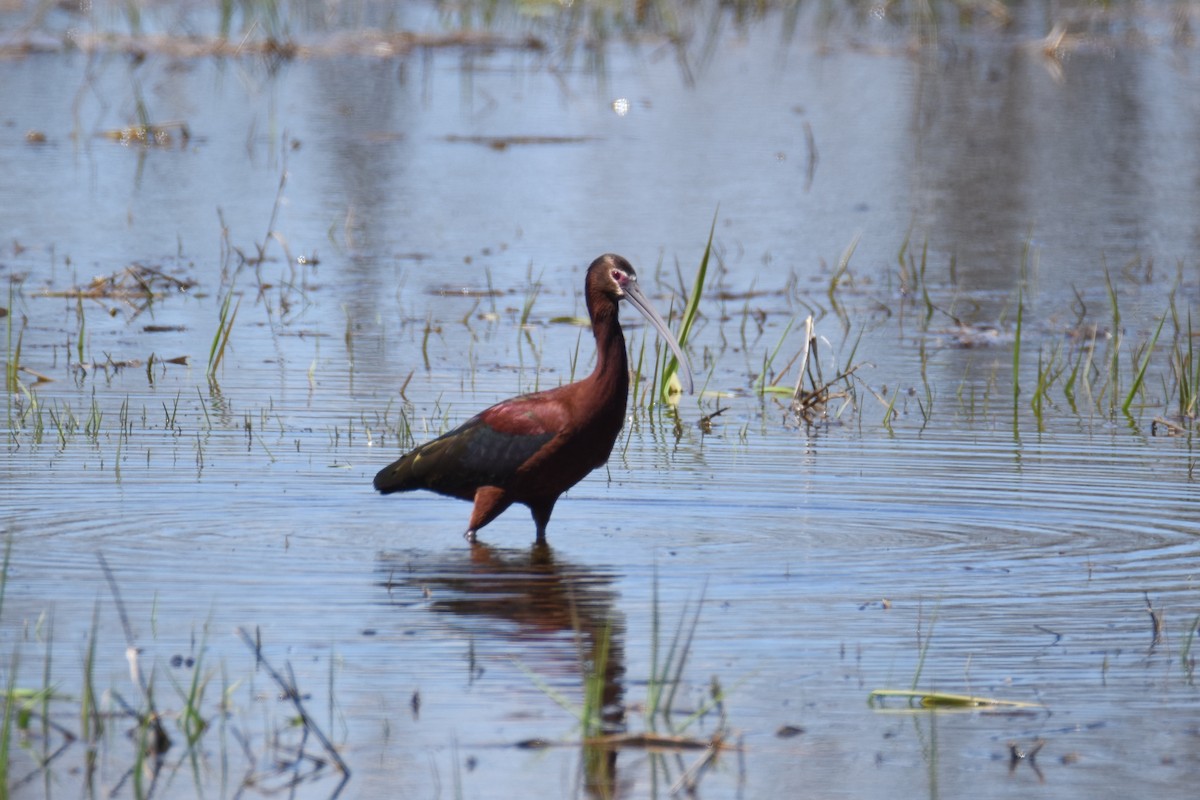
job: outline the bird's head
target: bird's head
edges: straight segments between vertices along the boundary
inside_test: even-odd
[[[650,303],[639,286],[636,271],[626,259],[616,254],[605,254],[593,261],[588,270],[586,290],[588,295],[589,310],[594,319],[595,311],[591,305],[593,301],[592,295],[595,290],[613,301],[614,305],[621,300],[626,300],[638,310],[654,328],[671,349],[679,362],[680,377],[688,394],[694,392],[694,384],[690,365],[678,342],[666,323]]]

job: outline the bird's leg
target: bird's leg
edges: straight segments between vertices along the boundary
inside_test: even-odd
[[[483,486],[476,490],[474,498],[474,505],[467,532],[463,535],[468,542],[475,543],[477,531],[492,521],[511,505],[512,501],[508,498],[504,490],[493,486]]]
[[[529,505],[536,527],[536,541],[539,543],[545,543],[546,539],[546,528],[557,499],[556,497],[545,501],[530,503]]]

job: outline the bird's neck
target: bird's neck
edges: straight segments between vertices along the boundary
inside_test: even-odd
[[[595,337],[597,352],[596,365],[591,377],[601,393],[607,397],[618,395],[624,400],[628,395],[629,373],[626,344],[617,316],[617,309],[614,305],[598,312],[593,318],[593,332]],[[621,413],[624,414],[624,402],[621,402]]]

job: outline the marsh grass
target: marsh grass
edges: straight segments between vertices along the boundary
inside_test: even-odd
[[[829,282],[827,294],[831,308],[842,324],[844,331],[848,332],[851,326],[849,313],[838,299],[840,289],[853,283],[849,267],[855,251],[861,238],[861,234],[856,234],[844,250],[837,262]],[[905,264],[904,259],[904,248],[902,247],[900,257],[901,269],[903,274]]]
[[[1058,345],[1047,354],[1045,347],[1038,349],[1037,380],[1030,401],[1030,405],[1035,418],[1038,430],[1044,430],[1044,413],[1050,402],[1049,393],[1050,387],[1057,382],[1065,368],[1065,364],[1060,364],[1059,359],[1061,350]]]
[[[21,353],[24,334],[28,321],[23,315],[21,326],[17,332],[15,342],[13,335],[13,328],[15,313],[13,302],[16,283],[10,280],[9,285],[7,311],[5,315],[6,339],[5,390],[8,397],[8,417],[12,418],[12,396],[22,388],[19,378],[19,374],[21,370]]]
[[[1024,293],[1023,285],[1018,287],[1016,322],[1012,355],[1012,421],[1014,433],[1019,429],[1019,411],[1022,339],[1022,328],[1024,316]]]
[[[0,787],[6,795],[9,782],[9,756],[15,697],[16,681],[18,670],[18,653],[14,650],[11,659],[4,700],[3,727],[0,731]],[[2,569],[0,569],[0,622],[4,619],[3,612],[12,548],[12,538],[11,534],[6,538]]]
[[[1197,615],[1191,622],[1186,630],[1182,646],[1180,650],[1180,662],[1188,685],[1195,685],[1195,678],[1196,658],[1192,651],[1196,636],[1200,629],[1200,615]]]
[[[205,661],[209,646],[206,625],[198,643],[193,639],[195,658],[189,662],[190,678],[184,683],[168,672],[176,700],[161,695],[158,663],[146,664],[146,650],[137,644],[115,574],[102,555],[99,560],[126,640],[123,655],[137,699],[128,701],[117,685],[99,691],[96,673],[122,657],[108,658],[100,636],[100,601],[94,607],[79,671],[77,696],[58,689],[63,669],[54,667],[55,620],[52,611],[42,615],[35,632],[44,645],[38,686],[26,686],[19,675],[28,662],[15,647],[0,670],[3,710],[0,720],[0,797],[41,781],[54,786],[70,774],[88,796],[131,796],[146,798],[169,792],[172,774],[188,764],[198,794],[206,794],[215,758],[223,775],[237,754],[228,752],[226,719],[235,712],[233,691],[246,680],[225,685],[214,700],[210,689],[218,672]],[[307,711],[289,664],[280,672],[266,660],[259,637],[252,639],[243,630],[240,634],[254,652],[257,666],[267,672],[296,713],[282,729],[298,734],[298,743],[290,748],[279,730],[256,735],[250,730],[238,735],[249,766],[240,786],[270,793],[321,780],[332,771],[341,777],[329,796],[337,797],[349,779],[349,770],[335,747]],[[7,540],[0,581],[0,620],[4,620],[4,598],[11,567],[12,540]],[[24,774],[13,774],[13,755],[17,742],[31,768]],[[75,731],[62,721],[73,714],[78,723]],[[126,730],[128,720],[134,723],[127,736],[113,736],[112,732]],[[251,740],[263,742],[264,752],[255,754]],[[333,661],[329,683],[331,709],[333,702]],[[310,740],[319,743],[319,752],[305,745]],[[176,746],[175,731],[182,744],[182,753]],[[152,612],[151,630],[158,635]]]
[[[529,678],[536,687],[576,719],[580,740],[585,742],[606,732],[606,723],[604,717],[604,697],[608,682],[606,671],[612,644],[613,626],[611,621],[607,621],[591,635],[576,629],[576,639],[582,684],[581,703],[576,703],[542,679],[537,673],[518,661],[517,665]],[[590,638],[594,639],[589,648],[585,642]]]
[[[241,302],[240,297],[231,312],[231,305],[234,294],[234,288],[232,283],[223,298],[218,313],[218,323],[210,347],[206,374],[210,381],[214,380],[227,348]]]
[[[577,629],[582,700],[578,705],[541,679],[534,671],[517,662],[534,685],[577,719],[578,740],[557,741],[542,738],[517,744],[523,747],[542,747],[578,744],[582,749],[582,759],[589,789],[600,796],[611,796],[611,757],[617,751],[631,749],[648,751],[653,784],[663,775],[676,774],[672,795],[687,787],[694,791],[704,773],[721,751],[738,748],[725,742],[729,734],[725,705],[726,693],[716,676],[711,680],[707,698],[695,708],[683,712],[676,708],[677,693],[685,683],[684,675],[697,632],[704,593],[694,607],[685,603],[669,644],[663,643],[657,572],[654,575],[651,615],[650,674],[647,678],[641,730],[631,731],[624,729],[630,708],[626,705],[615,711],[604,706],[604,698],[610,694],[610,657],[615,627],[609,621],[592,633],[590,650],[584,643],[590,636]],[[701,737],[687,732],[696,722],[715,711],[719,718],[712,733]],[[703,751],[690,765],[683,762],[681,755],[690,751]]]
[[[290,784],[293,788],[318,776],[327,765],[332,765],[342,776],[331,797],[336,797],[345,787],[351,776],[350,770],[335,747],[308,712],[303,700],[304,696],[298,687],[290,663],[284,665],[284,672],[275,669],[263,654],[261,637],[257,632],[253,637],[244,629],[239,629],[238,634],[246,645],[254,652],[257,665],[264,669],[282,693],[282,697],[292,705],[302,733],[301,741],[294,753],[294,759],[288,766],[289,771],[295,771]],[[312,754],[304,748],[309,735],[315,738],[324,752],[324,757]],[[310,771],[302,772],[306,765],[310,767]]]
[[[1157,327],[1150,341],[1142,350],[1140,358],[1136,352],[1132,355],[1135,371],[1131,386],[1121,407],[1121,413],[1129,417],[1129,410],[1143,384],[1150,360],[1166,320],[1166,313],[1160,319]]]
[[[786,42],[809,20],[820,32],[860,20],[861,12],[853,3],[830,3],[811,14],[808,5],[797,0],[724,0],[718,3],[699,3],[686,0],[640,0],[635,3],[600,0],[554,3],[470,0],[437,6],[437,30],[397,30],[395,16],[370,14],[371,4],[345,3],[319,13],[304,3],[281,0],[220,0],[201,11],[166,9],[147,0],[97,0],[83,10],[83,23],[71,41],[87,53],[124,53],[132,57],[155,52],[171,58],[227,57],[260,57],[273,66],[288,59],[354,57],[400,57],[419,49],[467,48],[554,51],[556,69],[579,62],[599,75],[606,72],[608,47],[631,39],[648,40],[673,52],[687,82],[695,81],[695,62],[709,62],[725,27],[738,31],[770,18]],[[1008,5],[980,0],[962,0],[953,4],[929,3],[890,5],[881,12],[889,26],[905,30],[918,42],[931,45],[947,32],[983,25],[991,29],[1009,27],[1015,16]],[[1102,33],[1071,34],[1060,20],[1043,40],[1032,43],[1047,70],[1060,81],[1062,55],[1082,46],[1105,40]],[[811,186],[818,161],[815,138],[806,122],[807,164],[802,168],[805,191]],[[163,29],[182,31],[189,35],[155,33]],[[47,12],[38,4],[35,19]]]
[[[1178,271],[1166,311],[1155,317],[1145,338],[1137,339],[1126,333],[1122,297],[1132,292],[1142,293],[1155,277],[1146,260],[1136,259],[1117,276],[1104,270],[1103,290],[1107,298],[1106,320],[1098,323],[1089,319],[1087,303],[1081,291],[1075,290],[1077,319],[1059,338],[1043,319],[1033,316],[1029,275],[1038,269],[1039,255],[1028,237],[1021,255],[1013,300],[995,325],[965,323],[952,313],[960,289],[955,260],[950,258],[950,297],[939,297],[927,278],[928,248],[913,249],[911,231],[897,254],[898,269],[887,274],[899,281],[899,306],[887,306],[887,314],[899,319],[902,333],[906,299],[917,296],[924,308],[920,327],[929,338],[950,337],[951,346],[983,349],[1010,341],[1007,377],[998,373],[996,359],[970,360],[959,378],[956,393],[959,411],[969,420],[989,419],[1000,410],[997,399],[1006,405],[1013,430],[1019,432],[1031,417],[1038,431],[1045,431],[1064,415],[1053,412],[1065,410],[1071,418],[1087,421],[1126,419],[1132,431],[1139,431],[1143,417],[1156,411],[1151,433],[1189,434],[1200,382],[1190,334],[1191,321],[1175,309],[1175,298],[1183,285],[1183,271]],[[922,336],[916,350],[923,393],[915,398],[921,429],[933,423],[938,377],[929,375],[930,355]],[[907,416],[912,392],[896,392],[885,387],[868,390],[886,407],[880,425],[889,432]],[[851,280],[840,264],[830,281],[831,306],[843,303],[838,294]],[[954,325],[941,333],[930,326],[936,312],[948,316]],[[1174,324],[1174,344],[1163,348],[1165,320],[1169,314]]]
[[[99,620],[99,603],[94,604],[86,649],[84,657],[79,708],[80,737],[88,749],[90,761],[105,729],[104,718],[101,713],[99,701],[100,695],[96,690],[95,675],[97,659]]]
[[[207,648],[207,626],[196,651],[197,655],[191,667],[191,682],[185,686],[180,684],[173,673],[167,673],[183,705],[182,710],[178,712],[177,724],[184,735],[190,757],[194,758],[196,754],[196,747],[209,727],[209,723],[202,712],[205,692],[215,673],[205,668],[203,661]]]
[[[82,295],[77,295],[77,312],[78,326],[76,334],[77,356],[77,364],[82,365],[86,363],[85,358],[86,324],[86,316],[84,311]]]
[[[1181,328],[1176,321],[1176,334],[1171,353],[1170,364],[1171,375],[1174,382],[1174,391],[1169,394],[1175,398],[1176,407],[1174,412],[1181,421],[1194,422],[1197,416],[1198,404],[1200,397],[1200,351],[1194,344],[1197,335],[1193,328],[1191,310],[1188,309],[1185,328]]]
[[[858,340],[850,349],[847,360],[851,365],[827,381],[824,377],[824,371],[821,365],[819,345],[820,339],[815,335],[813,319],[811,315],[806,318],[804,325],[804,343],[800,354],[795,385],[791,389],[790,411],[794,417],[811,427],[824,420],[839,420],[845,410],[857,406],[857,395],[853,378],[862,364],[853,363],[858,346]],[[840,407],[830,410],[835,401],[841,401]],[[786,373],[791,367],[790,363],[782,372]]]
[[[772,365],[782,349],[794,324],[795,319],[789,319],[785,325],[774,348],[768,353],[764,352],[761,369],[758,376],[753,385],[754,392],[761,395],[771,392],[787,394],[792,391],[786,386],[777,386],[775,382],[778,376],[772,375]],[[806,337],[806,343],[801,352],[807,353],[810,349],[811,339]]]
[[[692,284],[692,289],[687,295],[679,328],[676,337],[681,349],[686,353],[687,343],[698,315],[707,277],[709,261],[713,252],[712,245],[719,212],[719,207],[714,213],[705,247]],[[682,390],[677,374],[680,364],[668,347],[661,346],[660,350],[666,361],[661,373],[661,379],[658,383],[658,396],[662,402],[670,402],[672,395],[678,395]]]
[[[979,367],[988,367],[987,362],[969,364],[960,380],[957,391],[959,409],[971,420],[998,411],[991,403],[1000,389],[1006,389],[1012,429],[1017,432],[1030,417],[1038,431],[1044,431],[1060,417],[1115,421],[1122,418],[1135,433],[1147,415],[1153,417],[1152,433],[1190,434],[1196,410],[1198,356],[1193,346],[1190,317],[1179,318],[1174,299],[1178,286],[1171,289],[1167,308],[1153,319],[1143,339],[1124,332],[1120,290],[1109,274],[1104,287],[1108,300],[1107,327],[1088,321],[1083,314],[1060,338],[1030,331],[1029,305],[1024,286],[1018,286],[1013,308],[1013,333],[1007,381],[999,380],[994,368],[981,395],[978,390]],[[987,342],[970,337],[963,346],[981,346]],[[1174,328],[1174,336],[1167,345],[1164,332]],[[896,420],[885,415],[885,424]]]
[[[644,718],[647,729],[655,732],[659,723],[663,724],[668,732],[675,735],[682,734],[691,724],[719,705],[723,711],[724,692],[714,692],[710,702],[703,704],[681,721],[676,719],[675,702],[678,690],[684,684],[683,675],[690,656],[704,601],[704,591],[692,611],[686,602],[681,611],[674,633],[665,653],[661,652],[661,629],[658,578],[656,572],[652,589],[651,669],[647,684]],[[721,728],[725,726],[722,712]]]
[[[9,770],[12,730],[18,714],[18,694],[16,684],[16,677],[19,671],[19,655],[15,650],[11,655],[5,687],[4,706],[2,723],[3,727],[0,731],[0,786],[4,787],[7,796],[7,788],[10,783]]]
[[[1111,316],[1111,334],[1108,345],[1106,391],[1100,394],[1108,398],[1108,412],[1114,412],[1116,407],[1116,399],[1119,392],[1120,380],[1120,354],[1123,341],[1119,297],[1108,269],[1104,274],[1106,288],[1110,302]]]
[[[1063,333],[1034,329],[1024,288],[1018,286],[1012,306],[1015,333],[1008,369],[997,370],[997,359],[982,356],[968,362],[957,382],[958,411],[968,420],[988,419],[1001,409],[994,401],[1008,393],[1007,405],[1017,430],[1031,423],[1044,432],[1065,418],[1085,421],[1125,419],[1136,432],[1145,420],[1155,435],[1191,436],[1200,400],[1200,357],[1190,312],[1177,309],[1177,286],[1168,304],[1139,337],[1080,318]],[[880,369],[858,355],[875,326],[863,323],[854,339],[846,339],[840,354],[808,324],[776,312],[766,329],[776,328],[765,347],[747,340],[753,364],[739,385],[720,347],[705,346],[706,373],[699,424],[705,433],[719,432],[719,425],[733,418],[707,413],[709,403],[736,407],[738,394],[778,399],[789,420],[809,423],[847,422],[861,429],[877,425],[885,431],[902,430],[914,409],[921,427],[939,422],[936,401],[939,380],[924,337],[919,337],[913,376],[917,392],[898,386],[872,386],[863,379],[863,368]],[[19,378],[29,341],[24,322],[9,314],[6,380],[17,383],[8,398],[9,443],[35,445],[51,442],[64,451],[78,438],[94,446],[99,457],[119,470],[135,434],[160,429],[175,439],[193,441],[201,465],[210,434],[221,429],[246,429],[210,379],[208,392],[180,381],[154,383],[161,427],[148,420],[145,405],[139,415],[128,394],[114,396],[100,381],[73,386],[24,382]],[[410,394],[419,368],[409,371],[399,390],[403,402],[373,416],[364,411],[359,428],[371,445],[384,441],[379,434],[395,434],[401,444],[415,440]],[[661,370],[665,363],[644,336],[633,345],[632,409],[658,406],[664,384],[660,371],[645,376],[646,368]],[[280,445],[300,450],[300,439],[285,439],[290,421],[259,408],[247,438],[269,462],[281,460]],[[212,378],[226,361],[240,304],[233,286],[219,295],[218,325],[208,348]],[[80,292],[69,293],[78,331],[70,343],[73,365],[91,326],[80,312]],[[1109,325],[1123,323],[1119,281],[1111,275],[1105,282]],[[678,438],[690,423],[686,415],[666,413],[649,419],[673,427]],[[742,328],[754,325],[754,309],[748,304],[741,315],[726,318],[721,325]],[[442,327],[430,316],[424,319],[423,352]],[[335,447],[354,442],[349,430],[330,429]],[[278,418],[279,437],[271,436],[258,411]],[[440,405],[432,415],[443,429],[453,421]],[[871,404],[860,402],[873,396],[883,413],[872,421]],[[111,460],[100,444],[115,441],[117,459]],[[571,359],[572,369],[578,370],[582,334]],[[184,391],[195,393],[198,403],[184,404]],[[794,353],[782,368],[777,367],[791,347]],[[696,280],[689,303],[705,283]],[[758,413],[762,416],[772,405],[763,402]],[[154,364],[180,361],[155,358]],[[694,334],[698,311],[689,330]]]
[[[990,341],[942,309],[953,304],[930,279],[928,242],[915,246],[908,234],[888,275],[900,282],[899,308],[887,307],[886,318],[899,320],[913,297],[921,304],[921,328],[929,329],[940,311],[955,323],[949,335],[927,329],[919,337],[910,375],[896,374],[893,364],[876,365],[858,359],[860,344],[872,345],[881,324],[850,303],[863,299],[850,266],[858,237],[843,250],[826,289],[843,325],[859,328],[856,339],[844,338],[841,352],[806,327],[796,343],[803,318],[777,307],[763,311],[751,298],[773,295],[815,310],[814,321],[830,311],[791,286],[779,292],[716,293],[720,302],[747,297],[739,312],[713,314],[711,278],[718,259],[714,214],[698,268],[692,276],[676,330],[690,352],[702,347],[706,374],[699,400],[704,433],[721,433],[706,405],[715,402],[727,408],[739,395],[778,400],[790,422],[846,421],[860,429],[902,430],[916,411],[920,428],[939,422],[937,352],[930,346],[935,336],[960,337],[961,346],[985,348],[1004,344],[1003,334]],[[1103,292],[1109,299],[1100,324],[1089,318],[1083,296],[1078,290],[1076,323],[1061,335],[1036,317],[1024,276],[1018,281],[1008,308],[1015,323],[1009,375],[996,372],[996,358],[974,358],[957,379],[958,410],[966,420],[990,420],[1006,404],[1016,430],[1031,422],[1042,432],[1064,417],[1088,421],[1126,418],[1136,431],[1144,418],[1153,418],[1152,432],[1191,436],[1200,396],[1200,361],[1189,311],[1177,310],[1176,296],[1190,296],[1179,275],[1168,306],[1140,337],[1125,333],[1122,298],[1143,285],[1125,285],[1126,271],[1104,274]],[[127,398],[114,398],[97,380],[88,396],[70,396],[70,387],[22,382],[29,353],[45,353],[45,341],[33,341],[28,318],[15,319],[22,284],[10,280],[6,372],[11,443],[39,444],[48,439],[64,450],[78,437],[96,445],[117,436],[118,470],[135,429]],[[82,367],[76,389],[102,369],[107,380],[133,361],[89,360],[95,303],[130,320],[154,308],[159,299],[194,287],[195,281],[166,274],[163,269],[136,264],[62,291],[47,290],[44,295],[70,298],[68,363]],[[167,399],[161,401],[165,430],[196,442],[199,465],[208,440],[200,434],[238,423],[221,409],[211,383],[226,365],[243,297],[237,290],[238,268],[229,269],[216,296],[217,324],[208,345],[207,369],[212,404],[196,384],[162,382],[164,366],[187,361],[151,356],[146,364],[147,384]],[[653,346],[644,336],[633,344],[632,408],[646,411],[670,399],[677,366],[667,348]],[[530,266],[525,297],[514,314],[523,366],[528,342],[540,366],[541,352],[532,337],[535,304],[541,297],[541,279]],[[373,445],[377,430],[394,431],[401,441],[413,440],[407,391],[419,377],[419,368],[410,370],[399,391],[406,406],[385,425],[363,419],[362,429]],[[411,322],[428,372],[433,373],[431,343],[444,334],[442,323],[431,314]],[[259,266],[274,225],[274,215],[265,242],[247,257],[228,241],[228,228],[222,227],[223,252],[229,261]],[[270,462],[280,459],[279,445],[259,426],[251,440]],[[653,423],[670,425],[679,436],[690,420],[665,408]],[[746,369],[741,378],[730,369],[729,352],[736,350],[739,330]],[[887,384],[872,386],[862,378],[866,366],[887,372]],[[200,402],[195,414],[183,414],[180,392],[195,392]],[[581,334],[569,359],[572,379],[580,369]],[[1018,266],[1023,274],[1034,257],[1027,247]],[[872,397],[879,403],[880,416],[859,400]],[[496,303],[490,270],[485,270],[491,302]],[[477,360],[470,358],[470,383],[476,383]],[[765,415],[773,404],[760,401],[758,414]],[[552,317],[548,324],[567,322],[567,317]],[[310,368],[309,389],[318,383]],[[951,293],[961,291],[951,276]],[[1141,272],[1127,280],[1148,280]],[[268,311],[273,332],[278,320]]]

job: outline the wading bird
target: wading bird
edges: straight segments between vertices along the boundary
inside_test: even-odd
[[[475,503],[465,537],[474,542],[478,531],[515,503],[525,504],[532,511],[538,542],[545,540],[546,527],[558,497],[607,460],[624,423],[630,377],[624,338],[618,317],[618,302],[627,299],[655,328],[676,355],[686,391],[694,391],[689,363],[667,326],[642,293],[633,267],[621,256],[606,253],[590,264],[585,279],[585,297],[597,349],[595,370],[586,378],[558,388],[519,396],[491,406],[452,431],[413,450],[375,475],[374,488],[383,493],[425,489]]]

